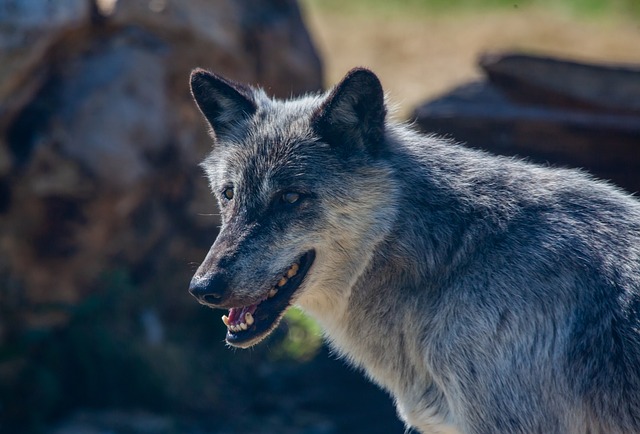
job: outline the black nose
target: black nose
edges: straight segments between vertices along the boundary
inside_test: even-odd
[[[203,277],[194,276],[190,282],[189,291],[193,296],[202,301],[212,304],[216,304],[220,303],[224,300],[227,289],[227,284],[224,278],[219,274],[214,275],[202,278]]]

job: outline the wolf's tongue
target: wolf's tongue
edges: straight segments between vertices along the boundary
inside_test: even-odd
[[[257,304],[252,305],[239,308],[231,308],[228,315],[230,324],[234,324],[244,322],[244,319],[247,312],[253,314],[257,308]]]

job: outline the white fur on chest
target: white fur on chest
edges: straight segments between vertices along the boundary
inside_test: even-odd
[[[394,400],[399,416],[407,425],[416,429],[422,433],[437,434],[461,434],[449,419],[449,411],[443,412],[437,408],[431,407],[425,402],[424,393],[428,376],[427,372],[422,372],[413,379],[400,378],[399,371],[387,362],[388,358],[369,350],[353,330],[362,325],[352,321],[353,317],[344,307],[333,306],[329,309],[326,305],[306,303],[304,309],[320,323],[331,346],[337,353],[345,358],[352,364],[363,369],[367,376],[390,393]]]

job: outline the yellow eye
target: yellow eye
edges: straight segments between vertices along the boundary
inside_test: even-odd
[[[233,187],[228,187],[224,189],[223,194],[226,199],[231,200],[234,198],[234,192]]]
[[[300,194],[294,192],[290,192],[288,193],[284,193],[282,196],[282,200],[287,203],[292,204],[296,202],[300,199]]]

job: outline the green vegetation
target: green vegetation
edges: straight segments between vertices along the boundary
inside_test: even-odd
[[[173,290],[159,291],[160,285],[136,282],[126,268],[114,268],[101,277],[87,298],[77,305],[50,307],[65,313],[68,321],[57,327],[30,329],[6,338],[0,348],[0,432],[40,433],[53,420],[79,407],[85,409],[144,409],[148,411],[181,413],[215,419],[223,416],[225,410],[248,405],[246,401],[248,394],[228,391],[252,390],[261,378],[255,362],[291,366],[311,360],[317,355],[322,345],[320,328],[297,309],[290,309],[283,324],[266,343],[241,353],[230,350],[223,343],[225,328],[218,312],[202,308],[186,294],[179,296]],[[158,318],[164,329],[161,341],[150,340],[143,319],[149,311]]]
[[[285,337],[274,350],[274,355],[278,358],[292,359],[298,361],[307,361],[312,359],[318,352],[322,345],[322,336],[320,326],[297,308],[293,308],[288,310],[285,316],[285,321],[287,325],[287,332]]]
[[[612,15],[625,16],[634,16],[640,18],[640,1],[636,0],[352,0],[348,2],[341,0],[302,0],[303,4],[314,7],[338,11],[353,12],[370,12],[407,14],[424,13],[446,13],[454,11],[502,10],[527,8],[532,7],[550,9],[569,12],[577,15],[592,16]]]
[[[66,313],[70,320],[65,326],[54,328],[32,329],[14,337],[9,345],[0,351],[0,372],[7,376],[0,381],[1,413],[4,422],[17,425],[26,432],[39,432],[46,421],[80,404],[87,407],[135,405],[142,402],[150,409],[165,410],[170,401],[162,376],[162,364],[166,358],[144,342],[135,314],[143,303],[125,270],[115,270],[102,278],[103,287],[78,306],[57,307]],[[12,396],[20,396],[20,399],[5,399]],[[152,360],[151,351],[156,351]]]

